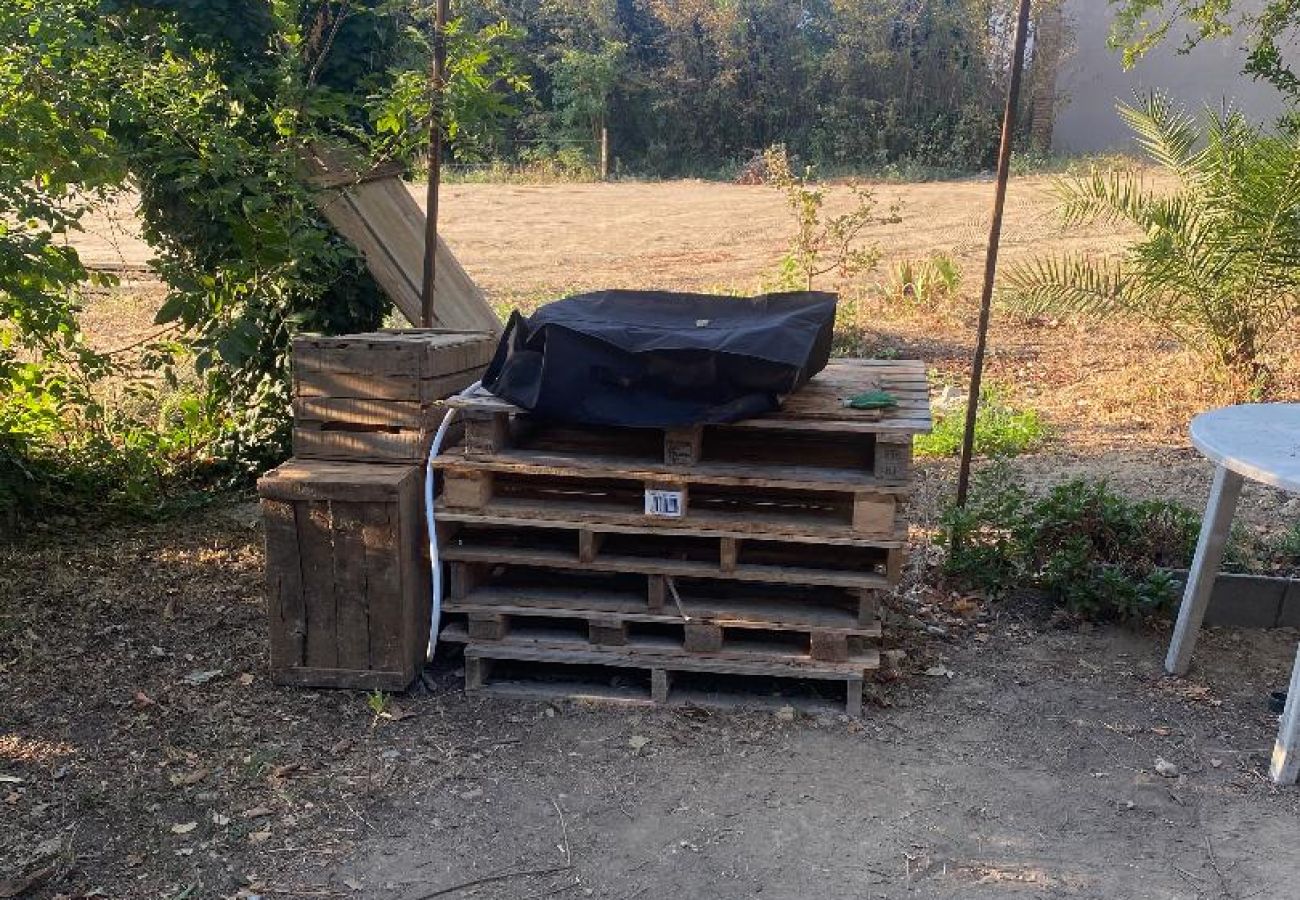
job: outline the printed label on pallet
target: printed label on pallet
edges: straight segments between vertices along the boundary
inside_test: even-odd
[[[684,514],[684,493],[679,491],[646,488],[645,493],[645,515],[653,517],[668,518],[681,518]]]

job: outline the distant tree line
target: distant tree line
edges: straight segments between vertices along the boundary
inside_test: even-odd
[[[798,157],[830,167],[871,167],[903,162],[963,169],[987,167],[995,151],[1009,57],[1012,0],[512,0],[458,0],[452,10],[476,28],[503,19],[518,27],[515,53],[533,88],[521,114],[499,135],[491,152],[507,159],[575,142],[593,146],[603,125],[608,128],[612,156],[638,174],[669,175],[708,171],[748,158],[770,144],[781,141]],[[1032,135],[1034,104],[1026,102],[1021,133]],[[1035,3],[1040,15],[1060,0]]]

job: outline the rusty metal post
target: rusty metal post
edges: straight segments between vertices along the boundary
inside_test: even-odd
[[[957,505],[964,506],[968,496],[971,463],[991,309],[1014,135],[1017,108],[1022,78],[1030,11],[1030,0],[1020,0],[1001,136],[996,179],[996,188],[987,251],[979,320],[957,485]]]
[[[431,99],[428,144],[428,168],[426,206],[425,250],[421,291],[421,326],[428,328],[434,326],[434,291],[438,234],[439,193],[442,157],[443,112],[446,76],[446,29],[449,10],[449,0],[436,0],[433,47],[433,57],[430,70]]]

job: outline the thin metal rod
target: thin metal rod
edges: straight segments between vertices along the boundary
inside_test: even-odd
[[[967,407],[957,486],[957,505],[964,506],[967,499],[977,416],[1001,234],[1014,137],[1016,114],[1022,78],[1031,0],[1020,0],[998,161],[995,197],[989,235],[975,351]]]
[[[426,328],[435,326],[434,291],[438,234],[439,194],[442,157],[443,113],[446,77],[446,29],[449,12],[449,0],[436,0],[433,48],[433,57],[430,70],[431,102],[428,141],[428,170],[424,261],[421,291],[421,325]]]

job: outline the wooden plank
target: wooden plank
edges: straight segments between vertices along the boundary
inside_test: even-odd
[[[395,692],[405,691],[412,683],[414,677],[405,671],[358,670],[331,668],[297,667],[286,669],[273,669],[270,674],[272,682],[279,685],[303,687],[323,687],[356,690],[381,690]]]
[[[927,433],[933,425],[928,399],[929,388],[923,363],[919,361],[889,361],[836,359],[801,389],[785,399],[781,408],[766,415],[729,424],[729,428],[767,428],[778,427],[800,431],[883,433]],[[852,410],[843,404],[854,395],[874,388],[886,390],[900,399],[899,408],[885,412]],[[519,412],[516,407],[481,390],[472,396],[454,401],[458,406],[486,411]]]
[[[428,536],[423,505],[423,477],[419,467],[408,469],[408,475],[398,496],[397,509],[397,524],[398,558],[400,569],[403,647],[406,665],[413,674],[418,674],[426,662],[431,630],[431,575],[427,557]]]
[[[881,480],[868,469],[745,463],[702,462],[687,468],[603,455],[597,456],[502,447],[491,455],[456,453],[443,454],[435,459],[435,467],[448,470],[458,468],[524,475],[567,477],[604,477],[644,481],[671,475],[687,483],[797,490],[858,492],[869,489],[873,492],[898,496],[909,495],[913,487],[905,482]]]
[[[261,502],[265,527],[265,556],[267,599],[267,613],[270,641],[270,665],[273,672],[300,666],[304,663],[306,625],[298,532],[294,504],[265,497]]]
[[[433,403],[460,393],[482,377],[483,368],[475,368],[434,378],[388,377],[365,373],[309,371],[296,374],[294,381],[295,394],[304,397],[324,397]]]
[[[370,668],[370,602],[364,529],[366,524],[365,504],[337,501],[331,505],[331,530],[336,619],[336,663],[339,668],[362,670]]]
[[[875,535],[855,533],[847,523],[830,525],[771,517],[762,519],[720,515],[699,511],[690,519],[664,519],[612,513],[592,513],[574,516],[570,507],[557,504],[531,504],[523,501],[494,500],[481,511],[461,509],[440,502],[437,507],[437,518],[451,522],[518,527],[535,527],[546,526],[622,534],[669,533],[705,538],[751,538],[778,539],[796,543],[885,548],[901,546],[907,541],[906,532],[900,524],[892,533]]]
[[[863,673],[879,668],[879,653],[874,650],[864,650],[846,662],[835,663],[794,656],[782,660],[739,653],[687,653],[673,642],[646,638],[633,638],[623,647],[602,647],[590,644],[585,638],[548,635],[544,638],[526,637],[511,633],[506,639],[486,645],[471,643],[466,648],[466,658],[516,659],[644,668],[663,668],[671,670],[834,680],[861,678]],[[463,627],[453,624],[443,629],[440,639],[452,643],[468,643],[468,636]]]
[[[317,191],[313,197],[327,220],[358,249],[375,278],[405,317],[414,324],[422,324],[420,300],[424,252],[424,214],[403,182],[395,176]],[[436,245],[434,326],[500,333],[502,326],[480,289],[473,282],[441,236]]]
[[[851,588],[886,588],[890,585],[884,576],[871,572],[855,572],[792,566],[762,565],[739,565],[733,571],[725,572],[718,566],[709,563],[604,554],[589,562],[579,564],[576,553],[539,549],[508,547],[456,546],[446,546],[440,553],[445,560],[489,564],[511,564],[568,569],[580,567],[594,571],[776,583],[817,585]]]
[[[605,617],[623,621],[678,625],[682,620],[674,604],[649,609],[638,597],[610,592],[580,592],[558,588],[482,587],[461,598],[449,600],[444,607],[448,613],[467,613],[476,612],[586,619]],[[793,599],[785,601],[688,597],[683,599],[690,617],[726,628],[800,632],[817,631],[849,637],[876,638],[882,633],[879,621],[875,615],[859,625],[859,611],[821,605]]]
[[[403,631],[408,626],[404,620],[397,523],[397,511],[394,503],[362,503],[362,542],[365,561],[367,601],[370,615],[369,644],[370,667],[378,670],[405,671],[410,668],[403,649]]]
[[[362,501],[381,501],[393,499],[409,477],[418,477],[420,467],[384,464],[344,463],[335,461],[292,459],[264,475],[258,482],[259,496],[288,502],[339,499]]]
[[[364,431],[326,428],[323,423],[298,421],[293,428],[293,448],[296,455],[304,459],[349,460],[417,464],[426,459],[434,436],[434,430],[399,431]]]
[[[314,668],[338,668],[336,598],[333,557],[331,501],[309,501],[304,503],[298,518],[303,587],[306,611],[306,639],[303,665]]]
[[[436,429],[446,414],[446,409],[433,403],[414,401],[399,401],[340,397],[306,396],[295,398],[292,403],[293,416],[299,420],[327,423],[345,423],[391,427],[407,430]]]

